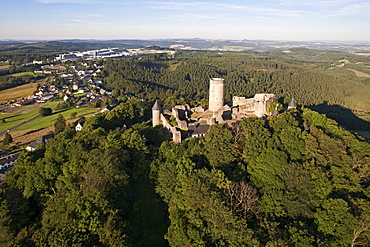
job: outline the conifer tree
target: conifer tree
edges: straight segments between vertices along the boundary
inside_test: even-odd
[[[13,139],[10,133],[9,132],[8,130],[4,135],[3,142],[4,145],[8,145],[13,142]]]
[[[63,116],[64,115],[59,114],[59,115],[54,125],[54,130],[55,134],[57,134],[65,130],[66,126],[66,122]]]

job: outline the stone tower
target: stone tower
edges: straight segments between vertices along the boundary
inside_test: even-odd
[[[224,79],[220,78],[211,78],[210,81],[209,100],[209,110],[214,112],[216,111],[223,106],[224,102]]]
[[[160,123],[160,117],[161,111],[162,109],[157,100],[156,100],[152,108],[152,123],[153,127],[159,125]]]
[[[288,109],[287,107],[288,111],[290,109],[294,109],[292,108],[296,109],[297,107],[296,103],[295,102],[293,98],[288,105]]]

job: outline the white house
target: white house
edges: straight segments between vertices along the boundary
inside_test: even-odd
[[[81,124],[82,123],[78,123],[75,127],[75,131],[77,132],[82,131],[83,127]]]
[[[70,97],[66,94],[63,98],[64,101],[67,101]]]

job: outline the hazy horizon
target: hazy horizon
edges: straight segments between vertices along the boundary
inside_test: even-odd
[[[0,19],[3,25],[0,34],[0,40],[51,40],[84,39],[104,40],[131,39],[147,40],[158,39],[189,39],[197,37],[203,39],[222,40],[260,40],[322,42],[366,42],[370,41],[370,3],[357,0],[303,0],[299,1],[287,0],[271,0],[251,1],[231,0],[226,3],[220,0],[208,1],[200,1],[194,0],[182,1],[152,0],[124,1],[110,0],[106,1],[96,0],[17,0],[13,1],[5,0],[2,4]]]
[[[128,41],[132,40],[145,41],[164,41],[169,40],[167,41],[175,40],[173,41],[186,40],[195,40],[200,39],[198,40],[215,41],[250,41],[283,42],[294,42],[301,43],[299,42],[305,43],[303,42],[312,43],[320,43],[333,44],[337,43],[341,44],[352,43],[369,43],[370,45],[370,40],[358,41],[360,40],[299,40],[301,41],[294,40],[260,39],[226,39],[228,38],[220,39],[210,39],[194,37],[187,37],[185,38],[157,38],[149,39],[151,38],[146,39],[142,38],[143,39],[137,38],[139,39],[132,38],[110,39],[96,39],[92,38],[80,39],[76,38],[60,39],[0,39],[3,43],[5,41],[28,42],[39,42],[62,41],[95,41],[99,42],[110,41]]]

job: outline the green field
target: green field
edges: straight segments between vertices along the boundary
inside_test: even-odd
[[[27,75],[31,75],[35,77],[38,76],[33,72],[21,72],[19,73],[11,74],[10,76],[18,77]]]
[[[57,110],[53,111],[53,114],[49,116],[39,118],[14,130],[31,130],[44,128],[54,124],[59,114],[62,114],[66,120],[70,119],[71,113],[77,112],[77,118],[81,116],[88,117],[92,115],[98,111],[97,109],[91,108],[82,107],[80,108],[65,109]],[[0,132],[5,131],[20,124],[33,118],[39,116],[39,108],[35,108],[27,112],[27,109],[21,109],[13,113],[4,113],[0,115],[0,128]],[[39,107],[46,107],[54,109],[61,101],[53,102],[43,104]],[[1,120],[6,119],[4,124]]]
[[[14,113],[5,113],[0,115],[0,120],[5,119],[6,122],[4,124],[1,120],[0,125],[0,132],[7,130],[18,125],[35,117],[39,115],[38,109],[36,109],[29,112],[22,114],[22,110],[20,110]]]
[[[11,66],[9,65],[4,65],[0,64],[0,70],[9,68]]]
[[[49,116],[39,118],[35,120],[16,129],[14,130],[31,130],[44,128],[53,125],[60,114],[64,115],[63,116],[66,120],[70,119],[70,116],[72,112],[77,112],[77,118],[81,116],[83,116],[87,117],[97,112],[97,110],[96,109],[88,108],[75,108],[71,109],[64,109],[53,111],[53,114]]]
[[[11,67],[8,63],[4,62],[0,62],[0,70],[9,68],[10,67]]]

